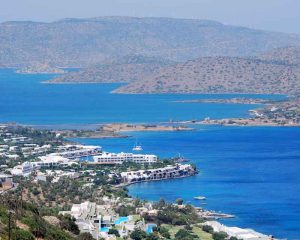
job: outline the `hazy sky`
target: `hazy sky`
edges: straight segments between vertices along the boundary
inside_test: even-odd
[[[158,17],[191,18],[217,20],[227,24],[239,25],[263,29],[279,31],[300,33],[300,0],[0,0],[0,21],[19,20],[52,21],[63,18],[76,17],[119,16]]]

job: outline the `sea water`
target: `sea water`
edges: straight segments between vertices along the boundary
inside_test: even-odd
[[[223,222],[229,225],[244,227],[249,227],[267,234],[273,234],[278,237],[293,239],[300,239],[300,223],[299,219],[300,207],[300,149],[300,128],[266,127],[232,127],[210,126],[196,126],[197,131],[181,132],[166,132],[130,133],[133,138],[119,139],[77,139],[83,143],[103,146],[104,150],[116,152],[125,151],[131,152],[135,141],[141,143],[145,153],[152,153],[164,157],[171,157],[180,154],[187,158],[198,167],[200,173],[193,177],[155,182],[136,184],[129,187],[130,193],[135,196],[151,200],[157,200],[162,197],[169,201],[173,201],[179,197],[184,198],[186,203],[190,203],[210,209],[227,213],[233,214],[237,217]],[[13,122],[57,128],[63,128],[71,125],[79,127],[108,122],[141,122],[152,123],[181,120],[202,119],[206,117],[216,118],[233,117],[248,117],[248,110],[259,106],[257,105],[192,103],[179,103],[175,101],[205,98],[228,98],[238,95],[205,95],[169,94],[145,95],[109,94],[119,84],[60,84],[56,85],[39,83],[52,78],[56,75],[23,75],[14,73],[14,69],[0,69],[0,122]],[[206,206],[192,198],[199,195],[207,197]],[[248,97],[271,98],[281,98],[281,96],[256,95],[242,95]]]

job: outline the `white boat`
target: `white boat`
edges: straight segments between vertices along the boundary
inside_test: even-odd
[[[194,199],[199,200],[206,200],[206,197],[202,196],[196,196],[198,197],[194,197]]]
[[[134,151],[142,151],[143,149],[141,145],[138,145],[136,143],[132,149]]]

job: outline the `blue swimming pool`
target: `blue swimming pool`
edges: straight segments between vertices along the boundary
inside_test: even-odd
[[[107,227],[102,227],[101,229],[100,227],[100,232],[108,232],[109,230],[109,228]]]
[[[114,221],[114,222],[116,225],[120,225],[121,223],[129,221],[129,217],[120,217],[120,218]]]
[[[157,226],[156,224],[148,224],[147,227],[146,232],[149,233],[153,233],[153,228]]]

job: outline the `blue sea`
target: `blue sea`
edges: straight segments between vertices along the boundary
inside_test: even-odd
[[[264,127],[232,127],[210,126],[194,126],[197,130],[186,132],[170,132],[130,133],[133,137],[124,139],[76,139],[82,143],[100,145],[106,150],[115,152],[131,150],[136,140],[141,143],[145,153],[153,153],[158,155],[162,158],[175,156],[179,153],[187,158],[198,167],[200,173],[193,177],[182,179],[137,184],[129,187],[130,193],[135,196],[150,200],[157,200],[162,197],[169,201],[173,201],[180,196],[187,202],[209,209],[234,214],[236,218],[222,221],[228,225],[252,228],[258,231],[278,237],[292,239],[300,239],[300,223],[299,219],[300,209],[300,128]],[[237,95],[171,95],[167,94],[151,95],[117,95],[109,93],[119,84],[93,84],[71,85],[65,84],[55,85],[39,83],[53,77],[53,75],[23,75],[14,73],[14,69],[0,69],[0,122],[15,122],[31,125],[46,126],[52,128],[64,128],[68,126],[79,127],[86,127],[105,122],[132,122],[139,123],[144,122],[154,123],[172,120],[181,120],[200,119],[208,116],[212,118],[235,117],[247,117],[249,109],[260,106],[249,105],[229,104],[178,103],[174,101],[188,99],[233,97]],[[192,198],[199,195],[207,197],[206,206]],[[262,98],[282,98],[283,96],[258,95]],[[245,95],[249,97],[256,97],[252,95]]]

